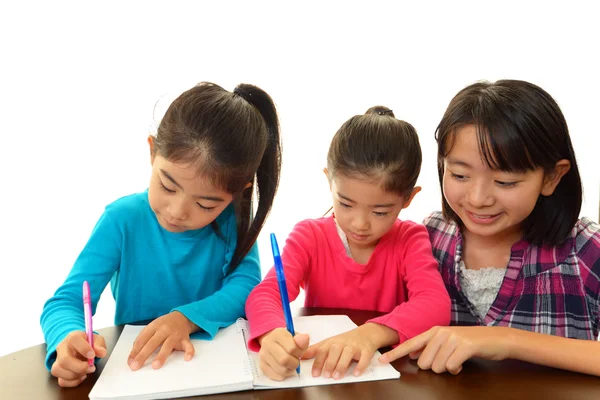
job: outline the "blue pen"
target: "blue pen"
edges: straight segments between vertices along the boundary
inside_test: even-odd
[[[273,251],[274,262],[281,299],[287,329],[293,337],[295,334],[291,312],[290,308],[286,283],[283,266],[276,238],[274,233],[270,234],[272,253]],[[300,364],[296,370],[299,375],[300,373]]]

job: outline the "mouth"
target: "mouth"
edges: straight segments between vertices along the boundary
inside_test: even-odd
[[[468,211],[467,212],[467,213],[472,221],[478,224],[490,224],[496,221],[502,214],[503,213],[493,214],[483,214],[475,213]]]
[[[356,241],[362,241],[366,240],[369,236],[370,235],[357,234],[353,232],[349,232],[350,236]]]

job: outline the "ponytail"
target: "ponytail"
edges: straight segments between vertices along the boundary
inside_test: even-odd
[[[235,200],[235,205],[237,220],[237,245],[231,261],[229,273],[233,271],[254,245],[268,215],[271,209],[278,186],[281,166],[281,147],[279,127],[279,123],[274,103],[270,96],[258,87],[248,84],[239,84],[232,93],[241,97],[257,109],[264,121],[268,135],[267,144],[253,179],[257,184],[258,206],[254,218],[252,218],[252,198],[253,188],[248,188],[243,191],[240,197]]]

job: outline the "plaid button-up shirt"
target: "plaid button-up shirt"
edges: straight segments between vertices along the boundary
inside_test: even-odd
[[[556,247],[540,247],[521,240],[512,246],[510,258],[505,275],[497,296],[484,319],[479,318],[475,308],[462,292],[460,282],[460,264],[462,256],[463,241],[458,224],[446,222],[439,211],[428,216],[424,222],[429,232],[434,254],[439,263],[440,271],[452,301],[452,312],[451,325],[472,325],[505,326],[577,339],[596,339],[599,333],[600,307],[600,226],[586,218],[579,220],[565,243]]]

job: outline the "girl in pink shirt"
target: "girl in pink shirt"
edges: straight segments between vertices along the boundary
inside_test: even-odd
[[[325,173],[329,181],[333,200],[333,216],[303,221],[296,225],[287,240],[282,255],[289,298],[295,300],[301,288],[305,290],[305,307],[347,308],[378,311],[385,314],[353,330],[309,346],[309,337],[302,333],[293,337],[286,329],[274,268],[251,293],[246,304],[246,312],[250,327],[249,347],[260,354],[260,368],[270,379],[281,380],[294,374],[300,358],[315,358],[311,374],[339,379],[345,375],[352,361],[358,361],[353,373],[358,376],[365,370],[377,349],[403,342],[437,325],[448,325],[450,318],[450,300],[437,268],[426,228],[422,225],[398,219],[400,211],[408,206],[421,187],[415,186],[421,167],[421,151],[416,131],[409,123],[396,119],[389,108],[379,106],[369,109],[365,115],[355,116],[346,121],[335,135],[330,146]]]

